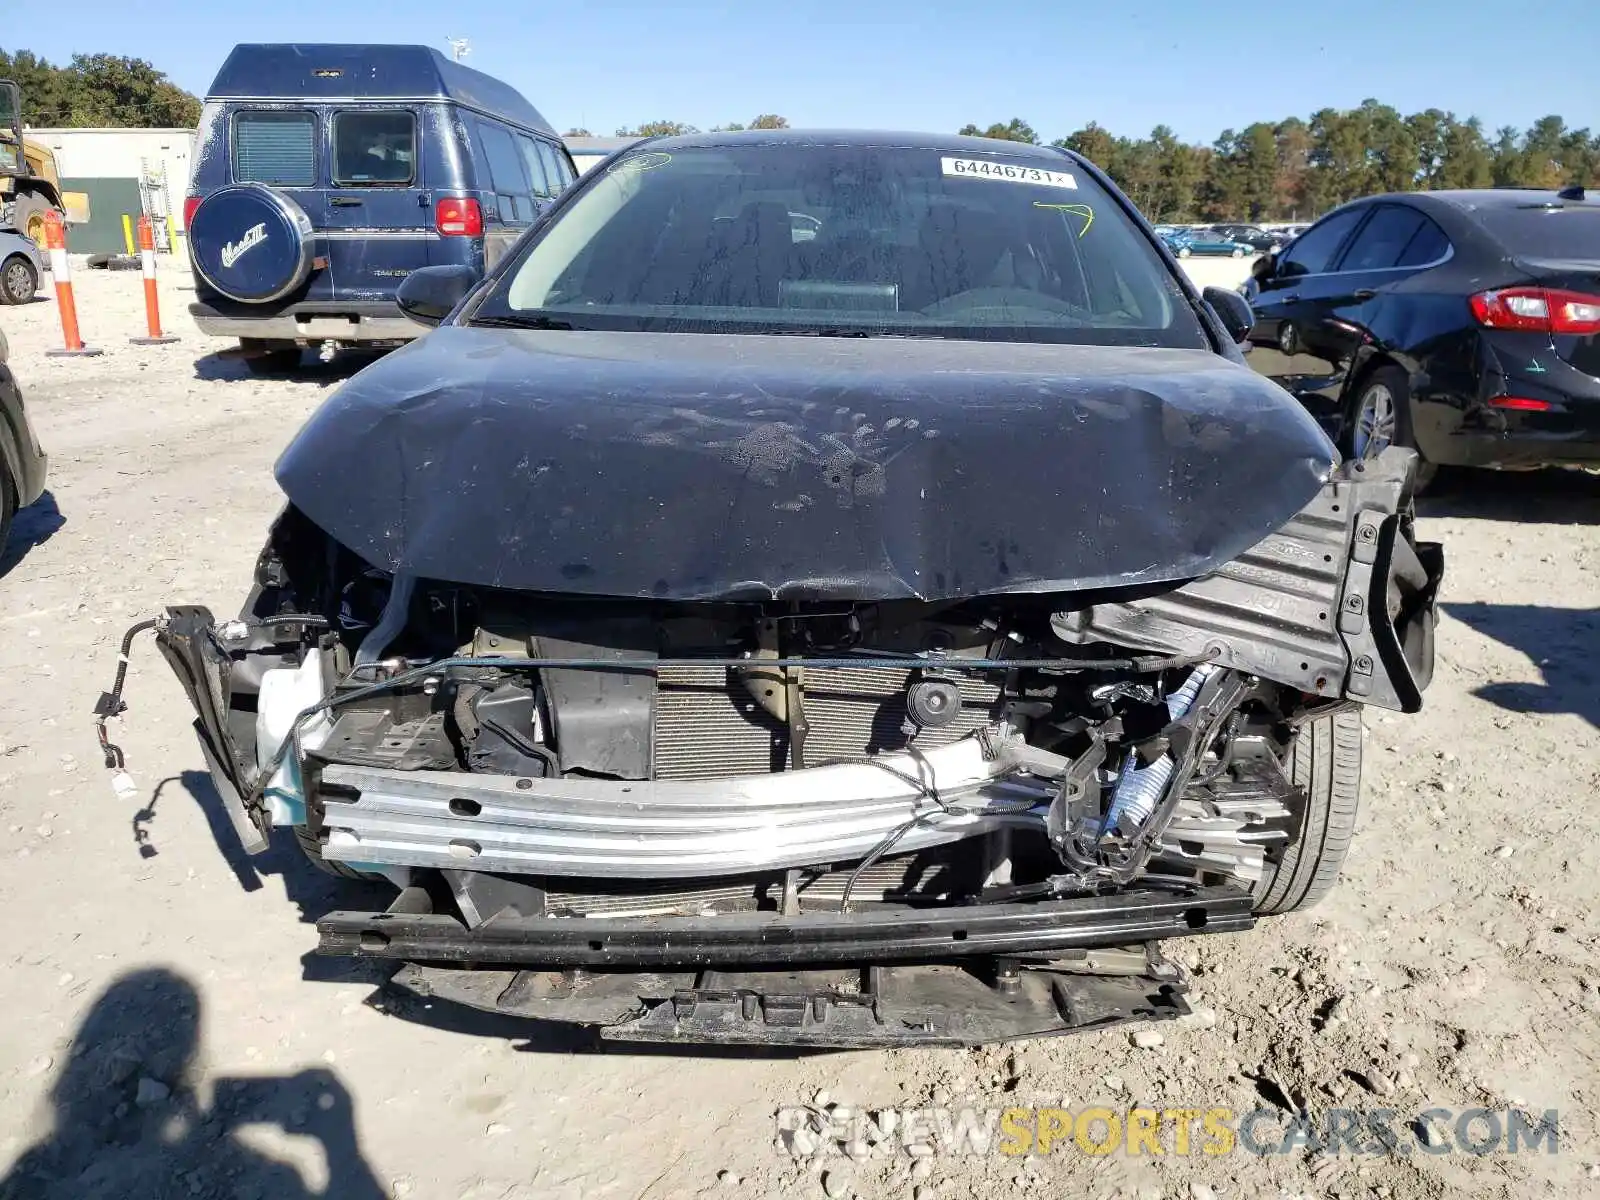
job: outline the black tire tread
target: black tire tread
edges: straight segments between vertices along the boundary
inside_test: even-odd
[[[1282,861],[1275,866],[1269,864],[1256,890],[1255,912],[1260,916],[1279,915],[1311,908],[1334,888],[1353,836],[1358,809],[1362,760],[1362,728],[1360,712],[1347,710],[1311,722],[1301,728],[1291,746],[1288,764],[1289,779],[1306,794],[1306,815],[1299,837],[1286,848]]]
[[[292,372],[299,367],[303,353],[297,348],[290,349],[274,349],[246,357],[243,361],[250,374],[265,376],[286,374]]]
[[[372,880],[374,876],[369,873],[360,871],[340,862],[327,860],[322,853],[321,844],[315,832],[305,825],[294,825],[293,832],[296,842],[302,852],[313,866],[325,873],[341,879],[364,881]]]

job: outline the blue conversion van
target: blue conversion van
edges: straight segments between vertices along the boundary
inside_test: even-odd
[[[398,345],[422,332],[396,307],[395,292],[406,275],[422,266],[456,264],[483,270],[495,261],[578,174],[560,138],[534,107],[509,85],[448,59],[427,46],[388,45],[245,44],[233,48],[205,99],[185,213],[197,298],[189,309],[203,333],[238,338],[250,369],[263,373],[291,368],[305,347]]]

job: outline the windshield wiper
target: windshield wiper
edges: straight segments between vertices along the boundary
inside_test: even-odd
[[[945,334],[885,329],[873,329],[838,327],[801,327],[799,328],[757,329],[751,332],[777,336],[803,336],[849,338],[899,338],[903,339],[944,338]]]
[[[544,330],[572,331],[576,328],[572,322],[542,315],[532,314],[522,315],[510,314],[478,317],[468,322],[474,326]]]

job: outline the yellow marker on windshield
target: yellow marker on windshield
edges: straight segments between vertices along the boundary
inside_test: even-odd
[[[1078,234],[1080,239],[1087,233],[1094,220],[1094,214],[1091,206],[1079,204],[1062,204],[1034,202],[1034,207],[1043,209],[1064,211],[1083,217],[1085,222]]]

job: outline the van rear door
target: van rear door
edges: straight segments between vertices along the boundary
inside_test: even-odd
[[[312,215],[327,257],[334,298],[341,301],[391,300],[402,278],[429,262],[429,242],[437,238],[425,170],[419,115],[410,108],[371,105],[327,108],[329,186],[321,212]]]
[[[314,227],[322,226],[325,203],[319,166],[323,124],[317,108],[291,105],[254,105],[236,109],[229,118],[227,134],[230,150],[232,183],[264,183],[299,206]],[[286,300],[332,298],[331,282],[325,270],[313,270],[303,295],[290,295]],[[201,164],[197,162],[197,182]]]

